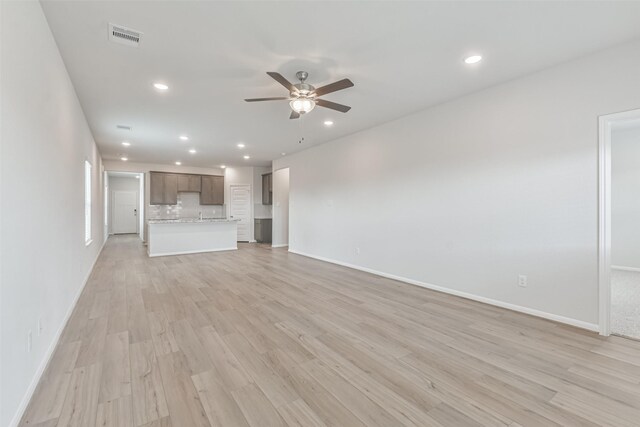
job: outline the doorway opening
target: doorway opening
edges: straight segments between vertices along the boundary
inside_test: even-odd
[[[600,334],[605,335],[613,334],[640,340],[640,109],[600,117],[600,135],[599,144],[600,154],[599,199],[599,281],[600,289],[599,320]]]
[[[144,240],[144,174],[132,172],[115,172],[111,171],[107,173],[108,177],[108,182],[106,198],[108,206],[106,210],[107,214],[107,228],[109,235],[126,234],[136,234],[140,236],[141,240]]]

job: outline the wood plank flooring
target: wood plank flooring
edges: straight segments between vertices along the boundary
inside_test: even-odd
[[[148,259],[137,237],[111,237],[103,251],[22,421],[22,425],[53,426],[245,426],[258,427],[281,426],[634,426],[640,425],[640,343],[615,337],[605,339],[593,333],[329,264],[259,245],[240,245],[239,251]]]

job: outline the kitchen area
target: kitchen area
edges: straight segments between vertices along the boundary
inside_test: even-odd
[[[271,243],[272,225],[273,182],[270,168],[249,168],[229,168],[221,175],[151,171],[145,174],[148,181],[148,207],[146,225],[147,254],[151,257],[219,251],[238,250],[238,242]]]

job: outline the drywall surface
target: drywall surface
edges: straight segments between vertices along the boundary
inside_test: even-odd
[[[548,314],[590,328],[598,322],[597,218],[598,182],[598,115],[640,108],[640,42],[623,45],[478,92],[397,120],[274,161],[274,170],[290,167],[290,250],[442,288]],[[528,287],[518,287],[518,275],[528,275]]]
[[[288,168],[273,171],[273,200],[272,245],[275,247],[287,246],[289,242],[289,174],[290,172]]]
[[[1,168],[2,217],[0,222],[2,263],[1,300],[2,329],[0,339],[2,343],[0,425],[5,426],[16,424],[54,347],[71,310],[89,275],[103,243],[103,191],[101,158],[39,2],[0,2],[2,11],[1,58],[2,65],[1,92],[2,149]],[[86,159],[92,164],[92,242],[85,246],[84,231],[84,163]],[[32,338],[31,350],[27,351],[29,330]],[[38,331],[39,320],[43,330]]]
[[[640,269],[640,124],[639,127],[612,132],[611,153],[612,162],[611,173],[612,180],[611,187],[611,225],[612,229],[611,246],[612,265],[618,267]]]

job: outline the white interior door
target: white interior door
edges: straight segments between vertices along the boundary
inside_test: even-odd
[[[112,230],[114,234],[137,233],[137,192],[133,191],[114,191],[113,204],[113,219]]]
[[[230,207],[230,219],[238,220],[238,234],[237,241],[248,242],[250,239],[250,227],[251,189],[249,185],[232,185],[230,188],[230,196],[231,200]]]

